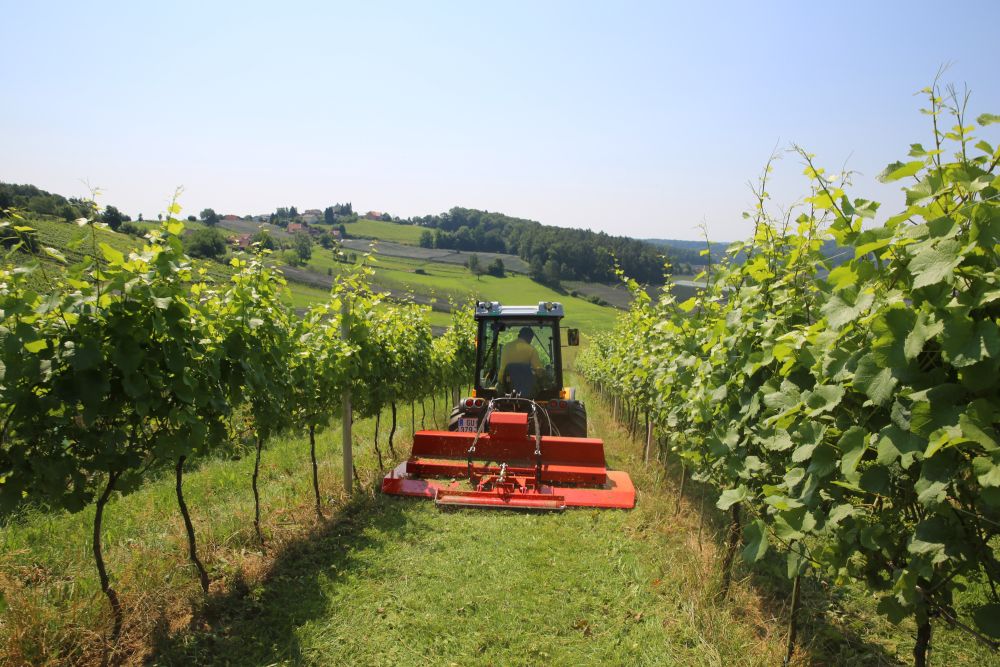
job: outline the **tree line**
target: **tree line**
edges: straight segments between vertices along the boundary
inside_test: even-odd
[[[480,252],[515,254],[530,264],[532,276],[548,283],[557,283],[561,280],[579,280],[608,283],[616,281],[616,263],[637,281],[652,284],[662,283],[665,256],[676,262],[701,263],[698,252],[674,248],[660,249],[644,241],[587,230],[556,227],[499,213],[456,207],[445,213],[411,218],[408,222],[428,228],[421,234],[420,245],[424,247]]]

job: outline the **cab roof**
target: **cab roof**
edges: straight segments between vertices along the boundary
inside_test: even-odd
[[[526,317],[547,317],[560,318],[564,317],[564,311],[561,303],[540,301],[537,306],[505,306],[496,301],[478,301],[476,305],[475,318]]]

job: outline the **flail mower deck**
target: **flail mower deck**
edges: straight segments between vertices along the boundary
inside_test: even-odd
[[[421,431],[415,434],[411,456],[383,478],[382,492],[391,495],[431,498],[440,506],[478,507],[545,510],[561,510],[567,507],[632,508],[635,504],[635,489],[627,473],[607,470],[602,441],[598,439],[533,435],[528,430],[528,413],[492,411],[488,417],[489,431],[484,433],[482,425],[478,432]],[[536,415],[535,433],[539,432]]]

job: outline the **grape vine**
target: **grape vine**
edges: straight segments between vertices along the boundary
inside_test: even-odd
[[[468,361],[468,351],[456,355],[449,347],[471,340],[469,331],[448,331],[444,348],[433,342],[426,308],[386,300],[369,287],[370,271],[362,267],[341,277],[327,301],[298,316],[282,300],[284,281],[261,247],[232,261],[232,277],[225,283],[215,283],[185,255],[180,238],[185,225],[176,219],[181,207],[171,204],[166,221],[148,234],[145,245],[127,256],[96,239],[101,223],[86,218],[76,221],[87,233],[83,261],[57,272],[38,258],[67,263],[56,249],[35,247],[31,228],[12,213],[0,223],[9,242],[0,276],[0,420],[0,507],[7,511],[28,503],[75,512],[94,504],[93,551],[100,582],[113,614],[111,638],[119,637],[124,622],[121,602],[105,563],[102,541],[104,509],[114,494],[135,490],[153,470],[168,468],[174,471],[177,501],[188,538],[188,554],[206,594],[211,580],[197,553],[195,529],[183,492],[184,464],[233,445],[228,424],[235,415],[246,416],[253,434],[255,463],[251,483],[254,495],[254,532],[263,546],[265,534],[259,491],[261,461],[268,438],[293,428],[307,431],[317,515],[323,515],[315,447],[316,429],[328,423],[340,404],[342,389],[349,388],[367,414],[374,414],[391,401],[421,399],[464,370],[440,366]],[[349,336],[341,336],[342,304],[349,303]],[[455,326],[469,328],[469,322],[459,318]]]
[[[1000,288],[997,260],[1000,249],[1000,150],[973,135],[978,128],[966,118],[966,99],[935,86],[925,90],[934,127],[932,148],[913,143],[906,161],[889,164],[879,180],[904,183],[906,209],[876,225],[877,202],[848,198],[849,176],[830,177],[807,152],[796,148],[812,190],[797,211],[777,217],[769,214],[767,188],[770,163],[757,185],[752,239],[729,248],[726,261],[705,274],[709,285],[696,296],[678,304],[668,288],[654,301],[630,282],[637,299],[612,333],[597,338],[578,363],[589,380],[626,403],[630,411],[648,414],[672,451],[697,478],[718,488],[718,508],[731,513],[730,557],[742,541],[745,561],[758,564],[773,549],[783,554],[787,576],[824,575],[837,582],[854,581],[878,593],[878,610],[895,623],[912,616],[918,625],[914,664],[925,664],[933,618],[967,630],[995,649],[1000,638],[1000,566],[995,542],[1000,530]],[[849,260],[837,266],[820,252],[828,237],[849,251]],[[973,585],[985,587],[986,602],[960,602],[955,593]],[[1000,121],[1000,117],[985,113],[977,119],[980,128]],[[955,120],[951,130],[939,129],[949,115]]]

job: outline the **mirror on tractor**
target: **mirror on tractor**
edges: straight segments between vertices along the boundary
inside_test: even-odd
[[[575,328],[568,328],[567,331],[567,346],[579,346],[579,330]]]

